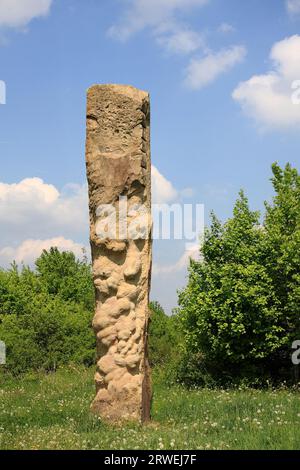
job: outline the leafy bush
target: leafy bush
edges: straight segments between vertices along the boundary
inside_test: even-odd
[[[49,252],[44,251],[40,257],[36,262],[36,272],[42,286],[48,294],[59,297],[65,301],[69,301],[83,305],[86,308],[92,310],[94,305],[94,290],[91,279],[91,269],[86,260],[82,261],[77,260],[72,252],[61,252],[56,248],[51,248]]]
[[[289,377],[292,367],[290,356],[293,339],[300,339],[299,317],[300,293],[300,178],[297,171],[288,166],[283,170],[276,164],[273,164],[273,183],[275,195],[272,205],[266,204],[266,217],[261,226],[259,213],[251,211],[244,193],[240,193],[233,212],[233,217],[223,224],[213,214],[211,227],[206,230],[203,244],[201,248],[202,261],[191,261],[189,271],[189,281],[187,287],[179,294],[179,314],[185,337],[185,358],[190,357],[193,362],[198,355],[201,359],[195,367],[199,371],[209,371],[212,380],[227,382],[246,379],[255,384]],[[187,362],[178,372],[182,379],[189,382],[184,376],[188,366]]]
[[[90,266],[86,261],[79,262],[72,253],[60,253],[55,247],[48,252],[44,251],[40,258],[36,262],[36,271],[23,267],[20,271],[14,263],[8,271],[0,271],[0,339],[6,343],[7,353],[7,362],[5,369],[14,374],[21,373],[30,369],[54,370],[62,364],[74,363],[87,365],[91,365],[95,358],[95,340],[91,325],[91,320],[93,313],[93,289]]]
[[[149,334],[149,352],[150,364],[152,367],[165,365],[169,363],[178,351],[178,334],[176,330],[174,317],[167,316],[161,306],[158,302],[151,302],[150,305],[151,314]]]

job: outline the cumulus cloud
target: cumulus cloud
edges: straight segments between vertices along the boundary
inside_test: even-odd
[[[175,14],[181,11],[187,11],[194,7],[200,7],[208,3],[210,0],[130,0],[128,10],[127,8],[122,16],[120,21],[109,28],[109,34],[118,39],[123,41],[126,40],[133,35],[148,27],[155,28],[160,28],[167,23],[174,22]]]
[[[156,276],[163,274],[169,274],[176,273],[183,270],[187,269],[190,259],[199,259],[200,256],[199,251],[199,244],[194,244],[190,245],[187,245],[184,252],[178,260],[178,261],[173,264],[167,265],[162,265],[155,263],[153,265],[153,275]]]
[[[8,246],[0,249],[0,267],[7,267],[12,261],[16,261],[19,264],[23,263],[26,265],[34,265],[35,260],[39,257],[44,250],[48,250],[52,247],[57,247],[61,251],[71,251],[79,258],[83,258],[83,246],[71,240],[65,239],[63,236],[44,240],[32,239],[26,240],[16,247]]]
[[[78,258],[82,257],[84,247],[89,255],[88,243],[89,233],[88,200],[87,186],[70,184],[61,189],[51,184],[45,182],[40,178],[33,177],[11,184],[0,182],[0,267],[6,268],[14,260],[18,263],[32,266],[44,249],[48,250],[55,245],[62,251],[73,251]],[[183,284],[189,257],[196,255],[197,249],[188,248],[173,265],[162,265],[158,262],[154,264],[154,280],[152,292],[155,298],[165,299],[166,306],[171,308],[175,304],[174,291]],[[192,189],[179,190],[154,166],[152,170],[153,202],[157,204],[166,204],[176,202],[192,196]],[[167,250],[171,254],[178,251],[176,241],[163,246],[163,254]],[[160,244],[166,243],[162,241],[155,245],[155,259],[160,260]],[[166,281],[162,287],[160,276],[166,274]]]
[[[270,54],[270,59],[273,65],[272,70],[262,75],[255,75],[247,81],[240,83],[233,93],[233,98],[241,107],[244,112],[256,121],[262,129],[282,129],[299,128],[300,124],[300,107],[293,98],[297,91],[296,86],[300,77],[300,35],[295,35],[274,44]],[[293,86],[295,90],[293,93]]]
[[[185,13],[189,13],[194,7],[202,7],[211,0],[129,0],[129,6],[121,17],[120,21],[110,27],[108,33],[111,37],[124,42],[134,35],[148,28],[158,44],[164,47],[167,52],[177,54],[188,54],[206,46],[203,35],[193,30],[187,25],[178,19],[178,15]]]
[[[10,184],[0,183],[0,224],[1,228],[0,239],[0,244],[7,243],[12,239],[19,241],[29,238],[36,237],[43,239],[57,236],[57,233],[71,239],[74,234],[79,235],[87,233],[88,221],[88,211],[87,190],[87,186],[72,185],[68,185],[60,192],[55,186],[45,183],[41,178],[28,178],[16,183]]]
[[[292,15],[296,15],[300,14],[300,0],[286,0],[286,5],[288,12]]]
[[[169,34],[165,35],[159,35],[157,38],[157,42],[165,48],[167,52],[174,54],[188,54],[194,52],[199,49],[205,49],[206,45],[204,37],[199,33],[187,28],[175,26],[173,26],[170,30]]]
[[[12,240],[19,241],[32,238],[47,239],[55,237],[59,234],[69,239],[75,237],[87,238],[89,225],[88,206],[88,193],[86,185],[67,184],[62,190],[57,189],[54,185],[46,183],[40,178],[33,177],[11,184],[0,182],[0,245],[7,244]],[[157,204],[169,203],[184,197],[191,197],[192,190],[187,188],[182,191],[177,190],[170,181],[153,166],[152,171],[152,182],[153,202]]]
[[[245,46],[236,45],[216,53],[210,53],[203,58],[198,59],[192,58],[187,68],[185,82],[186,86],[192,89],[201,89],[217,79],[221,75],[229,71],[237,64],[241,63],[244,59],[247,52]]]
[[[178,195],[178,191],[173,187],[172,183],[163,176],[155,166],[152,166],[152,195],[153,203],[160,204],[168,203],[173,201],[177,199]]]
[[[88,196],[87,185],[68,184],[61,190],[37,177],[33,177],[11,184],[0,182],[0,263],[9,263],[14,259],[18,262],[22,261],[29,263],[43,250],[55,245],[62,249],[70,249],[79,255],[82,245],[86,245],[89,237]],[[167,178],[162,175],[157,168],[152,167],[152,178],[153,202],[157,204],[170,203],[181,198],[191,196],[191,190],[178,191]]]
[[[157,205],[162,204],[166,204],[181,200],[187,198],[191,198],[194,192],[192,188],[187,188],[180,190],[176,189],[170,181],[163,175],[159,171],[156,167],[152,165],[152,202]]]
[[[0,0],[0,27],[4,27],[19,28],[27,26],[32,19],[45,16],[49,13],[52,2],[52,0]]]
[[[218,27],[218,32],[225,34],[231,33],[235,32],[235,28],[231,24],[224,22]]]
[[[191,89],[199,89],[214,81],[219,75],[228,71],[236,64],[242,61],[246,54],[246,49],[242,46],[235,46],[217,53],[211,52],[207,44],[207,32],[196,31],[188,24],[183,21],[184,14],[192,13],[193,9],[202,7],[210,3],[210,0],[128,0],[128,6],[123,12],[120,19],[108,29],[108,35],[122,42],[126,41],[134,35],[146,29],[150,32],[155,41],[169,54],[190,55],[200,51],[204,57],[200,59],[192,58],[185,72],[186,78],[185,82]],[[234,31],[233,25],[223,22],[217,31],[223,33],[229,33]]]

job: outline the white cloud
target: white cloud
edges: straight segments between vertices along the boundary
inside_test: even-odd
[[[32,239],[26,240],[16,247],[8,246],[0,250],[0,266],[3,267],[8,266],[11,262],[16,261],[18,264],[23,263],[27,265],[33,265],[35,261],[41,254],[44,250],[48,250],[52,247],[57,247],[61,251],[71,251],[79,258],[83,258],[83,246],[71,240],[65,239],[63,236],[45,240],[34,240]]]
[[[158,170],[155,166],[152,166],[152,195],[153,203],[158,204],[162,204],[169,203],[177,199],[178,195],[178,191],[173,187],[172,183],[165,178]]]
[[[71,185],[67,185],[61,192],[52,185],[45,183],[41,178],[27,178],[18,183],[10,184],[0,183],[0,224],[1,228],[0,239],[0,244],[7,243],[11,240],[20,241],[28,238],[37,237],[42,239],[51,237],[55,237],[58,233],[71,239],[74,234],[81,235],[87,233],[88,223],[88,213],[87,190],[87,186]]]
[[[300,14],[300,0],[286,0],[286,5],[288,12],[292,15],[296,15]]]
[[[220,74],[224,73],[243,60],[246,54],[246,49],[242,46],[235,46],[215,54],[209,51],[206,41],[208,32],[196,31],[183,21],[184,14],[189,14],[195,9],[209,4],[211,0],[127,0],[128,5],[123,12],[119,20],[108,29],[108,35],[122,42],[126,41],[134,35],[148,29],[155,41],[169,54],[191,55],[200,50],[204,58],[200,59],[193,58],[186,69],[186,84],[193,89],[199,89],[215,80]],[[229,33],[235,30],[232,25],[224,22],[219,27],[217,31],[223,33]]]
[[[84,246],[87,242],[89,234],[88,195],[87,186],[68,184],[60,191],[54,185],[48,184],[41,179],[36,177],[25,179],[17,183],[8,184],[0,182],[0,247],[20,246],[24,240],[30,240],[31,245],[33,240],[54,240],[59,236],[67,240],[74,239],[82,241]],[[159,172],[157,168],[152,167],[152,182],[153,202],[157,204],[170,203],[181,198],[191,197],[191,189],[179,191]]]
[[[176,26],[174,26],[170,31],[169,35],[158,36],[157,42],[165,48],[167,52],[175,54],[187,54],[192,53],[199,49],[205,49],[205,39],[201,34],[190,29]]]
[[[60,191],[53,185],[45,183],[42,179],[34,177],[25,179],[17,183],[8,184],[0,182],[0,246],[12,242],[19,243],[23,240],[37,238],[42,240],[52,238],[58,234],[68,239],[74,237],[87,240],[89,227],[88,206],[88,196],[87,185],[68,184]],[[157,168],[152,166],[152,186],[153,202],[157,204],[169,203],[179,199],[192,196],[192,190],[188,188],[181,191],[177,190],[168,179],[163,176]]]
[[[235,32],[235,28],[230,24],[225,22],[221,24],[218,29],[218,32],[226,34]]]
[[[210,0],[130,0],[128,9],[124,13],[120,22],[112,26],[109,30],[109,34],[120,40],[126,40],[131,36],[147,27],[156,28],[161,26],[167,22],[173,22],[175,14],[179,11],[187,11],[194,7],[200,7],[208,3]]]
[[[194,193],[193,188],[185,188],[181,190],[177,190],[173,185],[166,177],[162,175],[156,167],[152,165],[152,200],[153,204],[166,204],[192,197]]]
[[[182,255],[178,260],[178,261],[173,264],[167,265],[153,264],[153,275],[156,276],[163,274],[169,274],[176,273],[183,270],[187,269],[190,259],[199,259],[199,243],[197,244],[187,245],[185,252]]]
[[[39,178],[34,177],[25,179],[17,183],[8,184],[0,182],[0,267],[7,267],[14,259],[18,264],[22,262],[31,265],[44,249],[56,246],[61,250],[73,251],[77,257],[82,257],[82,248],[88,244],[89,228],[87,186],[69,184],[61,190]],[[185,253],[171,269],[167,266],[153,267],[155,271],[168,274],[162,290],[162,283],[157,281],[152,290],[154,298],[159,298],[167,304],[176,303],[176,288],[181,286],[180,275],[184,277],[189,255]],[[170,203],[184,199],[192,196],[192,189],[177,190],[171,182],[161,174],[157,168],[152,167],[153,202],[159,204]],[[167,242],[170,253],[179,251]],[[171,274],[174,270],[175,279],[171,279]],[[190,248],[189,253],[194,252]]]
[[[280,129],[299,128],[300,124],[300,106],[293,103],[292,98],[293,93],[292,86],[293,82],[300,79],[300,36],[296,35],[275,43],[271,51],[270,57],[274,69],[263,75],[255,75],[247,81],[240,83],[233,93],[233,97],[240,105],[244,112],[256,121],[262,129]]]
[[[0,27],[6,27],[19,28],[24,27],[32,20],[38,17],[45,16],[49,13],[52,2],[52,0],[0,0]]]
[[[82,254],[82,246],[86,245],[88,240],[88,208],[87,187],[71,184],[65,186],[61,192],[55,186],[45,183],[41,178],[27,178],[18,183],[8,184],[0,182],[0,266],[6,266],[15,259],[19,263],[31,264],[41,253],[45,249],[55,246],[62,250],[73,251],[79,258]],[[73,237],[85,241],[82,243],[73,242]]]
[[[185,84],[192,89],[200,89],[206,86],[218,78],[220,75],[225,73],[232,69],[235,65],[242,62],[246,55],[246,48],[243,46],[233,46],[216,53],[211,53],[200,59],[192,59],[186,70],[186,75]]]
[[[165,48],[167,52],[177,54],[188,54],[205,47],[205,41],[203,35],[198,32],[194,31],[188,26],[178,20],[178,15],[185,13],[189,13],[194,7],[202,7],[211,0],[129,0],[129,6],[125,11],[120,20],[109,28],[108,33],[111,37],[124,42],[134,35],[145,29],[149,29],[158,44]]]

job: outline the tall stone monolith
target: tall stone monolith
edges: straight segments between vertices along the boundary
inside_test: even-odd
[[[148,93],[129,86],[113,85],[95,85],[88,90],[87,103],[87,129],[86,152],[87,175],[89,188],[90,234],[96,302],[96,306],[93,326],[97,339],[97,347],[96,396],[92,405],[93,411],[107,421],[136,420],[143,422],[150,418],[151,385],[147,353],[147,340],[149,316],[149,294],[151,270],[151,173],[150,146],[150,105]]]

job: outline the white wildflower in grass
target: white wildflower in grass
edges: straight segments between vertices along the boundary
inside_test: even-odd
[[[177,385],[170,389],[154,379],[155,398],[152,411],[153,421],[149,426],[142,427],[133,423],[119,427],[110,426],[90,413],[89,407],[94,395],[94,390],[91,386],[94,370],[81,369],[82,380],[78,382],[78,372],[64,368],[51,375],[38,374],[33,382],[34,374],[20,378],[0,378],[0,441],[0,449],[75,449],[115,450],[124,449],[185,449],[189,450],[198,449],[295,449],[299,448],[299,426],[300,410],[298,393],[287,389],[260,391],[248,389],[244,387],[240,390],[217,390],[197,389],[188,391]]]

